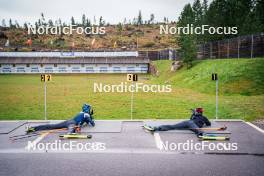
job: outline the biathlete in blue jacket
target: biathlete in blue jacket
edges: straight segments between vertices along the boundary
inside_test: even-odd
[[[51,130],[55,129],[68,128],[68,132],[71,133],[75,133],[77,128],[81,128],[85,122],[88,125],[95,126],[95,123],[92,116],[93,115],[93,111],[92,107],[88,104],[84,104],[82,107],[82,111],[78,114],[72,119],[68,120],[55,124],[49,124],[41,125],[33,127],[28,128],[26,132],[28,133],[37,131],[46,130]]]

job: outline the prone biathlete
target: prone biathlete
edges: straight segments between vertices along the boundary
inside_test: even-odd
[[[88,125],[95,126],[95,123],[92,116],[93,114],[93,110],[91,106],[89,104],[85,103],[82,107],[82,111],[76,115],[73,119],[68,120],[55,124],[48,124],[31,127],[28,128],[26,132],[27,133],[29,133],[44,130],[49,130],[66,128],[68,129],[68,133],[73,133],[77,132],[76,129],[81,128],[84,124],[85,123]]]
[[[188,129],[194,132],[198,136],[202,136],[203,134],[203,130],[202,132],[200,128],[201,128],[204,126],[211,126],[211,122],[209,121],[207,117],[203,116],[203,109],[201,108],[197,108],[194,110],[192,110],[193,112],[190,118],[190,120],[183,121],[176,124],[170,125],[163,125],[154,127],[146,125],[142,126],[146,129],[153,132],[158,131],[179,130]]]

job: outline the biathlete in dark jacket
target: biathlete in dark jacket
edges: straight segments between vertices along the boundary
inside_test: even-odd
[[[206,125],[207,126],[211,126],[211,124],[207,117],[203,116],[203,109],[201,108],[195,108],[197,109],[193,110],[192,109],[193,113],[190,119],[190,120],[183,121],[179,123],[171,125],[164,125],[153,127],[145,125],[144,124],[144,128],[150,131],[160,131],[177,130],[188,129],[194,132],[199,136],[203,135],[203,133],[200,128],[201,128]]]
[[[88,104],[84,104],[82,107],[82,111],[76,115],[73,119],[68,120],[55,124],[49,124],[41,125],[33,127],[28,128],[27,133],[44,130],[51,130],[55,129],[68,128],[68,132],[71,133],[75,133],[77,128],[75,127],[81,128],[84,123],[87,123],[87,125],[95,126],[95,123],[92,116],[93,115],[93,111],[91,106]]]

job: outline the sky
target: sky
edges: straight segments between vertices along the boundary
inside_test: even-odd
[[[151,12],[155,15],[155,21],[163,21],[164,17],[168,17],[169,21],[176,21],[178,18],[185,4],[189,3],[193,3],[194,0],[0,0],[0,20],[5,19],[7,24],[10,17],[13,21],[17,20],[21,25],[25,22],[33,23],[39,19],[42,11],[46,19],[56,20],[60,18],[64,21],[69,23],[72,16],[76,19],[74,20],[81,22],[82,14],[85,14],[93,23],[94,15],[98,21],[99,17],[102,16],[105,21],[115,25],[119,22],[123,22],[124,18],[132,20],[135,16],[136,18],[140,9],[142,13],[143,20],[149,20]]]

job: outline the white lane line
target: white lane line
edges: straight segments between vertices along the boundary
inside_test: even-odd
[[[159,133],[154,132],[154,137],[156,145],[157,148],[161,150],[162,150],[163,147],[161,138],[160,137]]]
[[[99,154],[204,154],[201,152],[192,152],[188,153],[184,152],[170,151],[162,152],[164,151],[156,150],[155,148],[151,149],[141,149],[135,148],[127,149],[129,148],[113,149],[108,149],[100,151],[101,150],[70,150],[72,151],[66,150],[27,150],[23,149],[19,148],[21,149],[6,149],[0,150],[0,154],[18,153],[23,154],[28,154],[41,153],[52,154],[56,153],[61,154],[59,153],[67,154],[80,153]]]
[[[44,132],[46,133],[41,134],[38,138],[33,141],[34,142],[28,143],[28,144],[25,148],[26,150],[30,150],[30,148],[31,148],[41,141],[43,138],[49,134],[49,132]]]
[[[244,120],[240,119],[216,119],[218,120],[212,119],[213,121],[218,122],[244,122]]]
[[[264,134],[264,130],[263,130],[255,125],[249,122],[244,122],[246,123],[257,130]]]

